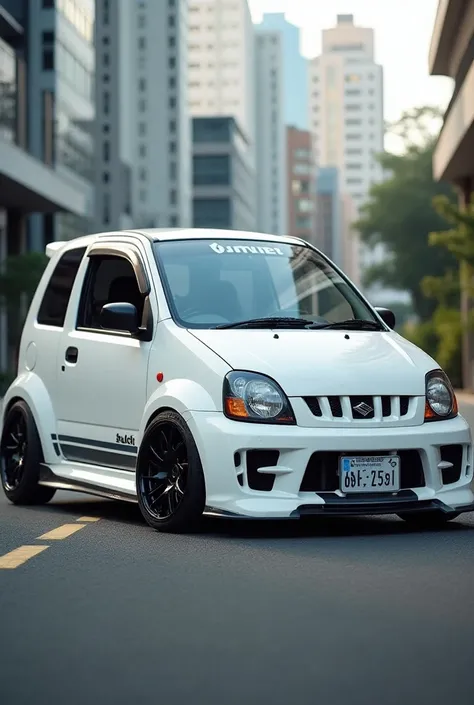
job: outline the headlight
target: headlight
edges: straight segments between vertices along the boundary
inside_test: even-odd
[[[224,412],[227,417],[235,420],[266,423],[295,424],[295,418],[288,399],[284,392],[275,381],[268,377],[257,373],[233,371],[225,376],[223,392],[223,402]]]
[[[425,421],[432,421],[451,418],[457,415],[458,411],[457,401],[451,384],[446,374],[441,370],[436,370],[429,373],[426,377],[426,392],[425,415]]]

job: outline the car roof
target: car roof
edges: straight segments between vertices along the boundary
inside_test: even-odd
[[[302,240],[296,238],[249,231],[241,231],[225,229],[197,228],[155,228],[151,229],[139,229],[129,232],[134,232],[139,233],[151,240],[156,242],[158,241],[192,239],[246,239],[253,240],[257,239],[267,241],[283,241],[289,244],[301,244]]]
[[[72,240],[64,241],[57,241],[50,243],[46,246],[46,253],[51,259],[58,251],[84,246],[86,247],[95,242],[106,239],[118,240],[122,237],[126,240],[135,237],[144,238],[151,242],[172,241],[199,239],[257,240],[271,242],[279,242],[291,245],[301,245],[306,244],[304,240],[295,237],[274,235],[258,232],[202,228],[153,228],[151,229],[140,229],[103,232],[82,236]]]

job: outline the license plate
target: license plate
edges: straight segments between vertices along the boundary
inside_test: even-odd
[[[340,490],[346,493],[394,492],[399,490],[400,484],[400,457],[395,455],[388,456],[345,456],[340,459]]]

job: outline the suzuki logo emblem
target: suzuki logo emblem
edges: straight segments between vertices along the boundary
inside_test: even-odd
[[[362,402],[353,407],[353,410],[358,412],[361,415],[365,417],[369,415],[372,411],[373,413],[373,408],[364,402]]]

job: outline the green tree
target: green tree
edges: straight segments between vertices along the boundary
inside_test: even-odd
[[[421,321],[429,321],[438,304],[422,290],[422,281],[425,275],[442,276],[450,269],[455,269],[456,261],[452,252],[442,248],[429,247],[429,234],[433,231],[442,229],[446,221],[432,206],[433,197],[443,194],[449,202],[455,196],[450,185],[435,182],[432,175],[432,159],[436,138],[431,128],[441,116],[436,108],[424,107],[407,112],[391,129],[404,146],[401,154],[383,153],[378,158],[387,176],[386,180],[371,187],[369,202],[362,208],[360,219],[355,225],[363,242],[370,247],[382,243],[387,251],[387,260],[368,268],[364,275],[364,283],[368,286],[378,283],[387,287],[410,292],[414,311]]]
[[[47,255],[40,253],[31,252],[25,254],[13,256],[6,259],[0,272],[0,310],[6,311],[8,326],[9,356],[9,369],[7,376],[11,375],[14,370],[16,358],[16,353],[20,340],[24,319],[40,279],[48,261]]]
[[[460,308],[461,291],[465,292],[470,300],[474,299],[474,197],[469,204],[462,208],[445,196],[438,196],[433,201],[434,210],[452,227],[449,229],[431,233],[429,237],[429,245],[446,250],[453,255],[458,265],[456,270],[448,270],[443,277],[425,277],[421,284],[424,293],[438,303],[433,316],[432,325],[437,338],[437,358],[442,366],[449,370],[451,376],[455,378],[457,384],[461,385],[461,356],[462,338],[465,331],[474,329],[474,314],[472,310],[462,316]]]

